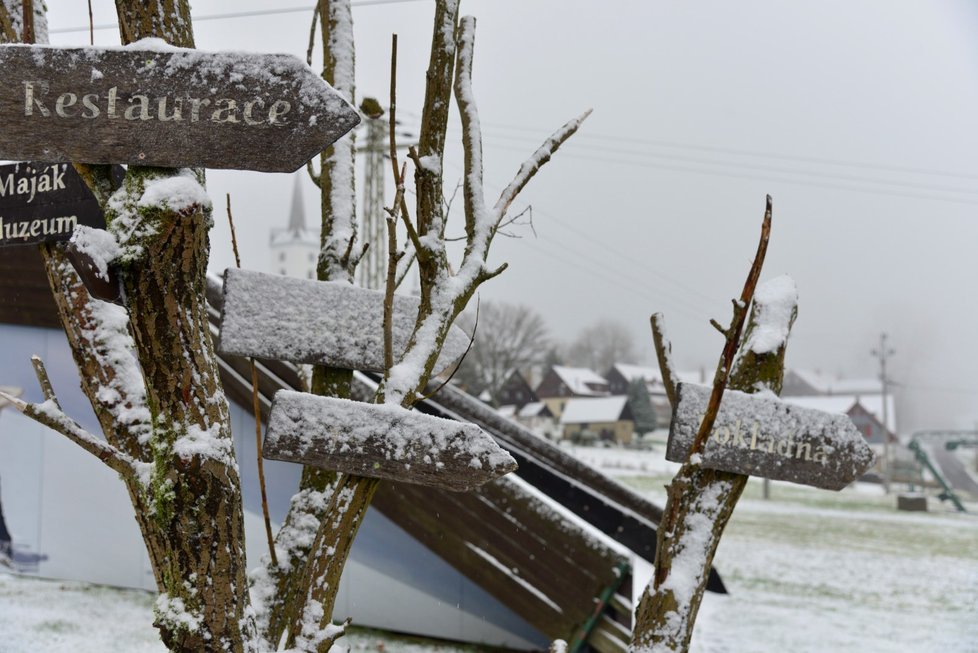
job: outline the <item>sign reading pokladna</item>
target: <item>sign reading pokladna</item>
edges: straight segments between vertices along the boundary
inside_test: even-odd
[[[171,47],[159,40],[145,40],[123,48],[59,48],[31,45],[0,45],[0,63],[5,79],[0,88],[0,123],[5,131],[0,142],[0,158],[11,160],[37,160],[53,162],[120,163],[152,166],[244,169],[269,172],[292,172],[351,130],[360,121],[357,111],[305,63],[291,55],[240,53],[210,53]]]
[[[858,478],[874,463],[875,455],[848,416],[795,406],[774,397],[753,395],[727,389],[724,394],[716,420],[702,452],[702,467],[793,482],[838,491]],[[665,457],[672,462],[685,462],[706,411],[712,388],[680,382]]]

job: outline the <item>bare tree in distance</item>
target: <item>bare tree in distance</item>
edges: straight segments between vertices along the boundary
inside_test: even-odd
[[[566,361],[569,365],[589,368],[600,374],[607,372],[615,363],[635,363],[639,359],[634,339],[630,331],[620,322],[610,319],[603,319],[582,330],[567,348]]]
[[[524,371],[533,366],[543,364],[551,345],[549,330],[542,316],[529,306],[502,302],[482,302],[478,310],[478,324],[475,312],[470,311],[461,318],[461,326],[470,333],[475,329],[475,336],[473,345],[454,377],[475,395],[487,391],[497,407],[499,390],[514,370]]]

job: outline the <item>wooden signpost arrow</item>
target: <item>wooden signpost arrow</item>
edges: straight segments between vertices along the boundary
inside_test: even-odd
[[[467,491],[515,470],[518,463],[477,425],[431,416],[395,405],[367,403],[284,390],[275,393],[263,450],[266,458],[293,462],[356,475],[411,483],[457,491]]]
[[[299,59],[290,55],[239,53],[210,53],[174,48],[155,41],[122,48],[59,48],[31,45],[0,45],[0,65],[6,81],[0,87],[0,124],[4,125],[0,149],[1,159],[57,162],[122,163],[148,166],[229,168],[273,172],[292,172],[352,129],[361,120],[355,109]]]
[[[702,453],[701,465],[706,468],[793,482],[831,490],[840,490],[855,480],[873,464],[875,456],[848,416],[794,406],[772,397],[762,397],[728,389],[724,394],[716,421]],[[685,462],[707,407],[712,388],[680,382],[665,457],[672,462]]]
[[[383,292],[357,287],[344,282],[322,282],[231,268],[225,272],[224,303],[218,346],[219,353],[303,363],[323,364],[337,368],[384,372]],[[418,297],[395,295],[392,336],[395,359],[405,350],[417,318],[419,303]],[[452,326],[433,374],[437,374],[456,361],[468,347],[469,339],[461,329]]]
[[[76,224],[105,229],[104,215],[98,201],[69,163],[16,163],[0,167],[0,247],[70,240]],[[124,170],[120,165],[113,168],[114,179],[120,184]]]

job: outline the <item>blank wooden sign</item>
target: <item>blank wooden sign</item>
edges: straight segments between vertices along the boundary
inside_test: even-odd
[[[282,390],[274,396],[263,451],[264,458],[293,462],[356,475],[411,483],[457,491],[467,491],[515,470],[516,461],[486,433],[475,425],[431,416],[394,405],[366,403]]]
[[[838,491],[855,480],[873,464],[875,455],[848,416],[795,406],[773,397],[764,397],[728,390],[724,394],[716,421],[702,453],[702,467],[794,482]],[[685,462],[707,407],[712,388],[680,382],[677,389],[677,405],[673,415],[666,456],[669,461]]]
[[[292,55],[241,53],[212,53],[169,47],[161,41],[144,41],[122,48],[60,48],[30,45],[0,45],[0,67],[4,72],[4,84],[0,85],[0,122],[3,126],[0,159],[56,162],[121,163],[152,166],[228,168],[291,173],[352,129],[360,120],[358,113],[312,69]]]
[[[322,364],[338,368],[380,372],[384,371],[383,292],[361,288],[344,282],[324,282],[287,277],[231,268],[226,271],[224,289],[225,298],[218,347],[220,353],[302,363]],[[419,307],[418,297],[395,295],[393,321],[393,349],[396,361],[404,351],[414,327]],[[456,361],[468,347],[469,339],[461,329],[452,326],[435,369],[435,375]]]

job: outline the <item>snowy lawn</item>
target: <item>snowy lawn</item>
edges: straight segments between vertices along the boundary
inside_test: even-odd
[[[80,583],[41,580],[10,575],[0,570],[0,653],[165,653],[166,649],[159,641],[157,631],[152,627],[153,613],[153,597],[147,592],[99,587]],[[333,649],[336,653],[394,652],[399,653],[472,653],[495,650],[425,641],[362,629],[351,629],[350,634],[339,641]]]
[[[706,594],[693,637],[692,653],[871,651],[927,653],[978,652],[978,503],[966,503],[971,514],[962,515],[931,497],[928,513],[896,512],[894,495],[886,496],[878,486],[861,484],[836,493],[785,483],[771,483],[771,500],[763,501],[761,480],[751,480],[720,544],[715,563],[731,594],[725,596]],[[665,499],[664,485],[669,482],[673,465],[662,460],[661,453],[602,449],[576,450],[577,454],[663,506]]]
[[[960,515],[931,498],[929,513],[896,512],[894,496],[884,496],[878,486],[860,485],[837,493],[772,482],[771,501],[762,500],[760,481],[751,481],[722,540],[715,563],[731,593],[727,596],[706,594],[694,635],[692,653],[807,653],[877,651],[892,653],[978,653],[978,502],[966,504],[972,514]],[[4,653],[46,653],[163,652],[152,623],[152,599],[147,593],[14,577],[0,571],[0,650]],[[662,460],[661,453],[603,449],[576,449],[575,453],[662,505],[673,465]],[[337,652],[392,651],[419,653],[477,650],[394,638],[386,634],[358,631],[343,641]]]

